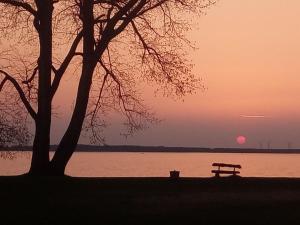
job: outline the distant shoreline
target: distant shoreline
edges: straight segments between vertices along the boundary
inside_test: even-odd
[[[144,152],[155,152],[160,153],[158,152],[167,153],[260,153],[292,154],[300,154],[300,149],[268,149],[246,148],[217,148],[195,147],[179,147],[157,146],[149,146],[127,145],[109,145],[101,146],[89,145],[85,145],[79,144],[76,151],[79,152],[137,152],[135,153]],[[31,151],[32,146],[13,146],[11,147],[6,147],[0,148],[0,151],[11,151],[9,150],[18,151]],[[57,145],[51,145],[51,151],[55,151]]]

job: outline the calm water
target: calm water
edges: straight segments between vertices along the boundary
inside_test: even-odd
[[[181,171],[181,176],[190,177],[207,177],[212,176],[211,171],[213,162],[235,163],[242,165],[241,176],[248,176],[283,177],[300,177],[300,154],[243,154],[211,153],[75,153],[72,158],[67,168],[67,174],[74,176],[116,177],[146,177],[169,176],[169,171],[175,169]],[[0,159],[0,175],[13,175],[25,173],[29,169],[30,159],[30,153],[23,154],[12,160],[8,160]]]

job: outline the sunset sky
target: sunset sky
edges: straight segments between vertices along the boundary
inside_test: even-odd
[[[112,126],[106,133],[107,144],[121,144],[185,146],[222,147],[267,147],[268,143],[273,148],[287,148],[288,144],[295,148],[300,148],[300,5],[300,0],[219,0],[216,5],[209,9],[205,15],[198,19],[198,24],[189,35],[190,40],[195,43],[197,50],[188,54],[195,65],[194,72],[202,77],[206,89],[192,96],[188,96],[183,100],[174,100],[154,95],[151,91],[146,91],[145,96],[146,103],[156,112],[158,117],[163,120],[160,124],[152,126],[147,130],[126,139],[120,135],[120,128],[112,122]],[[58,142],[68,121],[66,119],[72,107],[63,103],[67,96],[64,91],[60,91],[57,101],[59,116],[54,119],[54,128],[52,132],[52,143]],[[242,145],[236,144],[236,137],[240,135],[246,136],[246,143]],[[74,89],[71,84],[63,88],[68,91],[71,97]],[[82,138],[80,143],[87,143],[87,138]]]

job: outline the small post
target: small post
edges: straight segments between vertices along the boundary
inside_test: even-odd
[[[180,174],[180,171],[172,170],[174,171],[170,171],[170,178],[173,179],[178,179]]]

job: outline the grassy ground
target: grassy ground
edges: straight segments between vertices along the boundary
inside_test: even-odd
[[[222,224],[236,224],[240,225],[247,224],[278,224],[282,225],[289,224],[300,224],[300,179],[266,178],[224,178],[220,179],[210,178],[182,178],[178,180],[171,180],[167,178],[72,178],[68,177],[62,178],[33,178],[22,176],[16,177],[0,177],[0,224],[86,224],[183,224],[203,224],[207,225]]]

